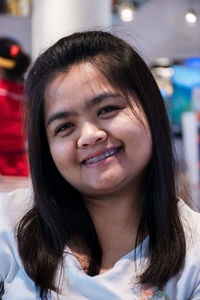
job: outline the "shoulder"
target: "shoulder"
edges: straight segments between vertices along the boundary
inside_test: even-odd
[[[200,214],[192,209],[185,203],[181,200],[179,202],[179,208],[180,216],[184,231],[185,235],[186,245],[186,249],[185,266],[186,268],[186,266],[193,269],[194,268],[199,271],[198,272],[199,284],[200,286]]]
[[[33,205],[33,195],[32,188],[28,188],[24,189],[18,189],[13,191],[9,193],[1,193],[0,196],[0,281],[7,281],[11,282],[16,275],[21,265],[21,261],[19,256],[16,238],[16,226],[20,220],[25,214]]]
[[[180,217],[183,227],[186,236],[186,240],[190,237],[192,238],[193,242],[197,241],[200,247],[200,213],[197,212],[190,208],[184,201],[180,199],[178,203],[179,213]]]
[[[168,283],[169,294],[172,292],[173,288],[172,289],[173,284],[172,283],[174,279],[177,287],[176,295],[176,299],[200,299],[200,214],[189,207],[183,200],[179,200],[178,205],[181,222],[184,230],[186,242],[186,254],[184,264],[181,270],[177,274],[173,280]]]
[[[33,205],[33,192],[31,187],[27,187],[29,188],[24,188],[18,189],[8,193],[0,193],[0,232],[4,228],[6,224],[12,226],[10,227],[15,227],[17,223],[23,216]]]
[[[18,223],[28,210],[32,209],[33,203],[33,195],[32,188],[28,188],[24,189],[18,189],[13,191],[9,193],[0,193],[0,282],[4,283],[5,294],[6,299],[19,299],[14,297],[15,296],[22,292],[22,299],[36,299],[35,295],[34,284],[24,271],[23,264],[21,258],[19,254],[16,233],[16,228]]]

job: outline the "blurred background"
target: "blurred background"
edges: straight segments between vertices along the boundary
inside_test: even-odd
[[[17,40],[31,59],[32,64],[37,56],[59,38],[77,31],[89,29],[100,29],[109,31],[124,39],[137,50],[146,62],[157,82],[165,102],[172,130],[172,138],[180,168],[180,177],[190,194],[193,208],[200,211],[200,0],[69,0],[0,0],[0,37],[7,37]],[[30,184],[29,176],[19,176],[0,174],[0,191],[7,191],[19,187],[23,187]]]

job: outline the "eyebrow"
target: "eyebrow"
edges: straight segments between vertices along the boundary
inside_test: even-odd
[[[101,94],[96,96],[88,101],[85,106],[87,107],[85,108],[89,108],[93,106],[98,104],[107,98],[113,97],[115,98],[120,97],[120,94],[110,93],[103,93]],[[64,119],[68,117],[76,115],[78,113],[71,111],[72,112],[66,111],[62,111],[54,113],[49,117],[49,118],[47,122],[47,127],[53,122],[60,119]]]

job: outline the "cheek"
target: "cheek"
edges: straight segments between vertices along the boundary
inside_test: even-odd
[[[68,165],[72,164],[74,160],[74,151],[71,144],[69,143],[64,143],[61,141],[61,142],[50,143],[50,151],[53,159],[58,168],[59,169]]]
[[[130,155],[131,156],[136,158],[136,160],[139,159],[143,159],[148,161],[151,157],[152,151],[152,143],[151,134],[148,128],[146,129],[140,124],[135,126],[128,130],[127,131],[125,136],[126,138],[127,149]]]

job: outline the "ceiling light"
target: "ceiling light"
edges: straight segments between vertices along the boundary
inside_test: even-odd
[[[135,13],[135,9],[133,5],[129,4],[122,4],[124,5],[120,5],[119,10],[119,15],[121,20],[125,22],[129,22],[133,20]]]
[[[191,10],[189,11],[185,14],[185,20],[189,23],[196,23],[197,19],[197,16],[195,12]]]

